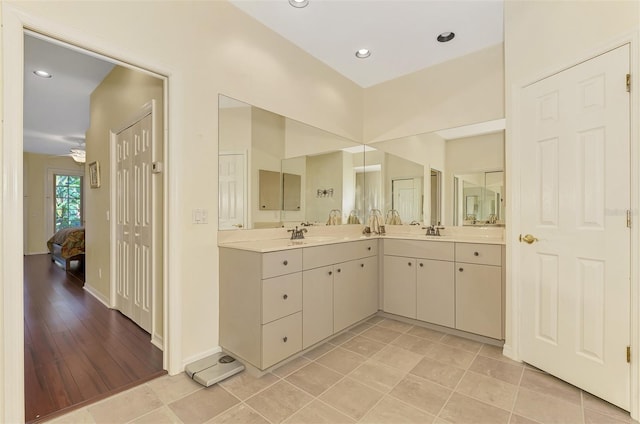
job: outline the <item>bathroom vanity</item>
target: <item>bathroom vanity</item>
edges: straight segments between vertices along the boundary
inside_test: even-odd
[[[431,238],[413,235],[391,235],[364,237],[312,237],[302,240],[276,239],[225,243],[220,245],[220,344],[227,351],[259,369],[264,370],[356,324],[381,310],[386,313],[498,340],[504,339],[504,244],[491,239],[473,241],[449,237]]]

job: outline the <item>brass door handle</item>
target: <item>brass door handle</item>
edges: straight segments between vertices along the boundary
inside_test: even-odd
[[[528,244],[531,244],[539,240],[531,234],[527,234],[523,236],[521,235],[519,236],[519,240],[520,242],[524,242]]]

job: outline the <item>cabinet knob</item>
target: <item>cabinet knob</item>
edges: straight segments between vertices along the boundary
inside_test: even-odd
[[[286,294],[284,294],[283,297],[284,300],[287,300],[288,299],[288,295]]]
[[[328,273],[329,275],[333,275],[331,274],[334,272],[330,271]]]
[[[423,263],[419,263],[419,266],[422,267],[425,265]]]
[[[359,265],[362,266],[360,267],[364,268],[364,263],[363,263]]]
[[[371,251],[371,247],[370,246],[366,248],[368,249],[366,250]]]
[[[286,260],[284,260],[283,263],[284,266],[287,266],[288,265],[288,261]]]
[[[461,267],[460,269],[459,267],[459,271],[462,272],[465,270]]]
[[[340,267],[339,269],[338,267],[337,272],[340,273],[341,271]]]
[[[261,208],[266,208],[266,205],[262,205]]]
[[[288,337],[286,336],[282,339],[285,344],[288,340]]]
[[[410,262],[408,262],[408,266],[412,266],[412,263]]]
[[[479,252],[475,251],[477,252],[474,252],[474,256],[477,256],[475,257],[479,256]]]

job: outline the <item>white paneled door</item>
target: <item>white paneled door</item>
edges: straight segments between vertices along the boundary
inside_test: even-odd
[[[221,153],[219,156],[219,229],[233,229],[245,227],[245,191],[245,176],[246,172],[245,168],[246,158],[245,154],[227,153]]]
[[[630,230],[627,224],[627,212],[630,207],[630,100],[625,78],[629,71],[629,46],[625,45],[528,86],[522,92],[521,169],[521,240],[520,253],[521,275],[520,333],[521,359],[627,410],[630,405],[630,377],[626,354],[630,333]]]
[[[116,135],[116,297],[116,307],[146,331],[151,333],[151,324],[153,267],[152,240],[153,195],[151,178],[152,140],[151,134],[152,126],[152,119],[150,114]]]

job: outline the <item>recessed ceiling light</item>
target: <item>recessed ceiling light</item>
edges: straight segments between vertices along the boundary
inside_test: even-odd
[[[33,73],[37,76],[38,76],[42,78],[52,78],[52,74],[48,73],[47,71],[41,70],[34,70]]]
[[[455,33],[453,32],[443,32],[437,36],[437,41],[442,43],[451,41],[455,36]]]
[[[309,3],[309,0],[289,0],[290,5],[297,8],[302,8],[306,7]]]
[[[371,54],[370,50],[366,49],[360,49],[356,51],[355,56],[362,59],[364,58],[368,58]]]

